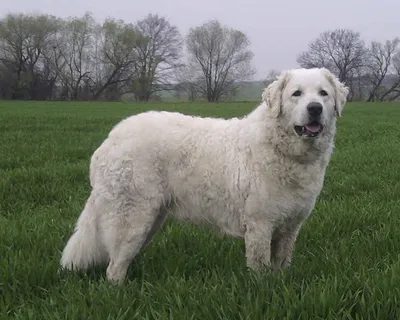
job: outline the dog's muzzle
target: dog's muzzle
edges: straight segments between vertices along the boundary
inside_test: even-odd
[[[298,125],[294,125],[295,132],[300,136],[313,137],[317,137],[323,130],[323,126],[320,122],[321,115],[323,110],[322,104],[318,102],[312,102],[307,106],[308,116],[309,120],[307,124],[302,126]]]

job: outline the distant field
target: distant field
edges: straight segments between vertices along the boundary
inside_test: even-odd
[[[238,319],[400,319],[400,104],[349,104],[339,122],[335,153],[328,170],[324,189],[313,214],[300,233],[296,247],[292,267],[280,275],[256,274],[245,269],[244,242],[215,234],[206,227],[193,227],[170,221],[131,267],[124,287],[114,287],[105,280],[105,269],[99,269],[86,276],[58,272],[60,254],[89,193],[88,168],[90,157],[115,123],[128,115],[151,109],[173,110],[195,115],[229,117],[243,115],[255,107],[254,103],[191,104],[187,103],[169,104],[42,102],[0,102],[0,319]]]

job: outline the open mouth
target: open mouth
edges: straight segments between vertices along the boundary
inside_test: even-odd
[[[314,137],[318,136],[322,131],[323,130],[323,126],[320,123],[316,122],[312,122],[308,124],[303,126],[297,126],[299,125],[294,126],[294,128],[296,132],[299,136]]]

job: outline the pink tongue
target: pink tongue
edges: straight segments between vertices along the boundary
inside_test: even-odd
[[[319,131],[320,129],[320,125],[314,124],[316,125],[307,125],[305,126],[307,130],[314,133]]]

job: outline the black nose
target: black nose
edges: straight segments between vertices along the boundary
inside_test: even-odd
[[[308,113],[313,116],[316,116],[321,114],[322,112],[322,107],[321,103],[317,102],[311,102],[307,107]]]

